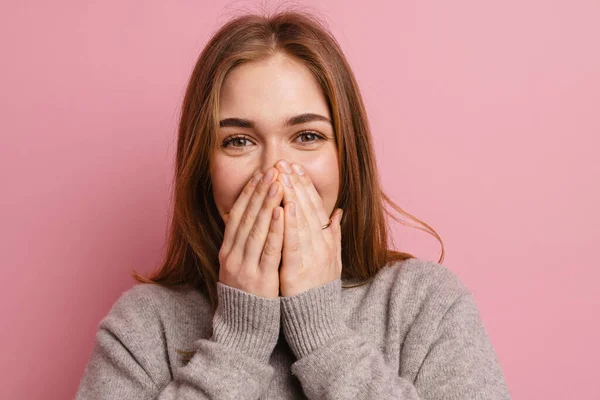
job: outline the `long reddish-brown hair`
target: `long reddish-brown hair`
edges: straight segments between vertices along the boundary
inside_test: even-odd
[[[340,188],[336,206],[345,210],[341,224],[343,277],[361,285],[373,278],[381,268],[393,262],[415,257],[410,254],[389,249],[390,234],[386,215],[403,224],[428,232],[440,242],[442,249],[439,263],[444,259],[444,244],[436,231],[395,204],[381,189],[367,116],[359,88],[349,65],[338,43],[323,23],[314,15],[301,11],[285,11],[270,15],[247,14],[230,19],[212,37],[199,57],[189,81],[183,102],[179,127],[173,190],[173,210],[165,258],[160,267],[148,277],[142,277],[134,271],[132,276],[140,282],[157,284],[170,287],[185,287],[198,289],[206,295],[214,312],[217,305],[216,286],[219,274],[218,253],[223,239],[224,223],[214,203],[209,166],[212,153],[215,147],[219,112],[218,108],[220,91],[227,73],[240,64],[263,59],[279,52],[301,61],[313,74],[326,97],[333,122],[338,151]],[[384,203],[415,223],[410,223],[391,214]]]

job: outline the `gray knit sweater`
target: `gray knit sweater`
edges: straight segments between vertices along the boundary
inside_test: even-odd
[[[290,297],[267,299],[218,283],[219,306],[213,319],[207,298],[196,290],[178,291],[148,284],[138,284],[122,294],[99,325],[95,345],[79,386],[77,399],[396,399],[510,399],[503,374],[471,293],[452,271],[439,264],[412,258],[384,268],[370,284],[354,288],[343,288],[341,279]],[[176,349],[198,351],[186,364]]]

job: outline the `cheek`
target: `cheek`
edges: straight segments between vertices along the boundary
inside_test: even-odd
[[[331,214],[335,205],[338,196],[339,180],[339,171],[337,163],[337,160],[331,160],[327,161],[323,161],[315,164],[303,164],[317,191],[323,200],[326,211]]]
[[[216,206],[221,215],[228,213],[234,204],[246,183],[250,178],[245,179],[245,172],[241,171],[232,171],[231,169],[217,163],[211,169],[212,190]]]

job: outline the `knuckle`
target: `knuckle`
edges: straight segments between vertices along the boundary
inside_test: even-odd
[[[257,186],[255,192],[255,196],[262,196],[267,192],[268,188],[271,185],[266,183],[261,180],[259,184]]]
[[[219,254],[219,264],[220,268],[226,271],[233,272],[237,269],[236,267],[239,262],[237,261],[237,257],[235,257],[235,253],[236,252],[232,251],[228,254],[222,254],[224,255]]]
[[[220,250],[219,249],[218,258],[219,262],[222,266],[226,260],[228,255],[222,246]]]
[[[293,252],[299,252],[301,248],[301,246],[299,241],[296,241],[292,243],[291,242],[290,249]]]
[[[303,231],[307,229],[307,223],[304,218],[299,218],[297,224],[297,228],[301,231]]]
[[[291,181],[293,184],[302,183],[302,181],[298,175],[294,173],[293,172],[290,176]]]
[[[263,250],[263,255],[266,257],[271,257],[276,255],[278,251],[277,249],[272,243],[268,242],[266,242],[264,247]]]
[[[251,217],[249,213],[247,212],[243,214],[240,220],[240,226],[247,227],[251,224]]]
[[[246,185],[242,191],[242,193],[248,196],[252,195],[252,194],[254,191],[254,186],[250,185]]]
[[[309,174],[304,174],[301,178],[301,180],[304,184],[309,185],[312,183],[312,180]]]
[[[261,237],[262,236],[259,228],[255,223],[249,232],[249,239],[254,240],[259,240]]]
[[[240,216],[240,213],[237,208],[236,209],[235,207],[230,210],[228,219],[231,220],[238,220]]]

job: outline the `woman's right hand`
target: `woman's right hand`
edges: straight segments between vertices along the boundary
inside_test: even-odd
[[[224,284],[266,298],[277,298],[279,294],[279,267],[282,251],[284,227],[283,216],[283,209],[279,205],[283,198],[283,191],[276,179],[279,171],[272,167],[263,175],[258,171],[246,185],[230,211],[226,223],[223,243],[219,252],[219,281]]]

